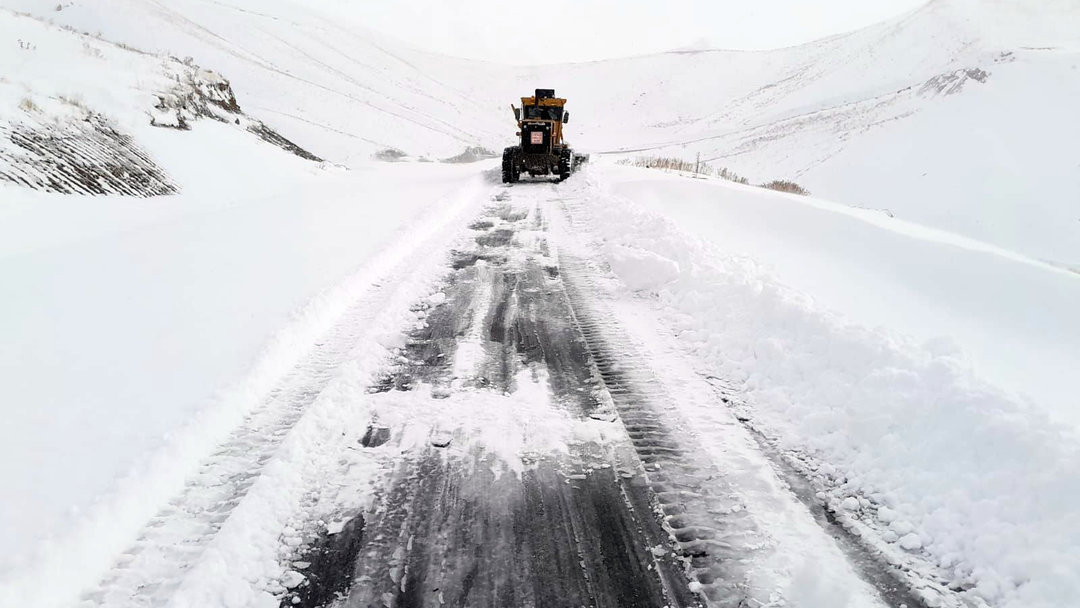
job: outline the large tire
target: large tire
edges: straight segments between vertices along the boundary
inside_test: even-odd
[[[502,183],[517,183],[520,174],[517,168],[517,147],[512,146],[505,149],[503,154],[502,163]]]
[[[571,149],[567,148],[563,148],[560,153],[558,167],[559,181],[563,181],[569,178],[573,170],[573,154]]]

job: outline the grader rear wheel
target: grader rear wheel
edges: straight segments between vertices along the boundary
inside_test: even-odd
[[[569,178],[573,170],[573,152],[568,148],[563,148],[560,153],[559,158],[558,167],[559,181],[564,181]]]
[[[517,159],[517,149],[516,145],[505,149],[503,154],[502,165],[502,183],[516,183],[519,179],[519,175]]]

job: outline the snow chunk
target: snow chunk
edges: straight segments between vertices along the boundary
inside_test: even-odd
[[[890,530],[901,536],[909,534],[915,530],[915,526],[911,523],[905,520],[896,520],[891,523],[889,527]]]
[[[890,523],[896,520],[899,514],[894,510],[883,506],[878,509],[877,514],[877,519],[884,523]]]
[[[673,260],[655,253],[639,248],[620,245],[609,245],[607,253],[611,269],[623,282],[629,289],[636,291],[655,290],[678,279],[680,274],[679,264]]]
[[[589,417],[594,420],[605,422],[613,422],[618,419],[615,411],[605,410],[599,410],[590,413]]]
[[[850,511],[857,511],[860,507],[860,503],[858,499],[854,497],[847,497],[840,505],[843,510]]]
[[[917,534],[911,533],[900,538],[899,543],[903,549],[911,551],[922,548],[923,544],[921,540]]]
[[[281,579],[281,584],[287,589],[293,589],[300,585],[305,579],[304,575],[294,570],[290,570],[285,572]]]

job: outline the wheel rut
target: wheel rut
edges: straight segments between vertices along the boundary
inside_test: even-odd
[[[516,201],[505,189],[471,225],[468,242],[450,253],[447,273],[437,291],[413,305],[416,322],[379,377],[359,383],[354,398],[368,410],[342,435],[360,458],[342,454],[342,465],[368,460],[379,471],[342,504],[335,497],[324,506],[315,487],[306,515],[288,534],[306,541],[288,547],[283,534],[279,558],[287,575],[262,585],[285,607],[635,608],[704,606],[726,608],[766,605],[773,590],[755,580],[754,564],[773,549],[741,497],[699,443],[678,405],[602,303],[601,270],[553,237],[548,223],[562,220],[559,198],[527,195]],[[82,599],[96,606],[167,606],[188,569],[242,501],[291,430],[358,346],[370,302],[358,303],[188,484],[188,488],[149,524],[106,581]],[[911,596],[881,580],[874,580],[887,605],[902,606]],[[328,480],[330,485],[351,483],[345,476]]]
[[[645,362],[628,355],[635,349],[621,334],[616,324],[593,311],[587,300],[597,297],[588,282],[591,274],[584,261],[563,253],[560,260],[575,318],[598,373],[642,465],[645,479],[660,510],[664,527],[674,542],[675,553],[686,563],[690,575],[711,606],[738,608],[756,593],[747,587],[747,566],[766,543],[736,492],[727,487],[721,472],[694,455],[704,452],[691,435],[678,427],[680,419]]]
[[[676,440],[652,435],[641,442],[642,451],[620,426],[611,393],[611,365],[597,360],[574,313],[558,258],[551,253],[543,207],[497,200],[473,225],[473,246],[452,253],[450,272],[423,325],[414,330],[385,375],[370,389],[373,399],[441,401],[450,409],[459,400],[495,395],[511,403],[541,386],[547,415],[579,428],[564,450],[524,454],[510,462],[503,452],[468,434],[432,422],[426,441],[401,448],[413,432],[378,420],[365,436],[375,452],[385,453],[389,462],[377,503],[363,517],[363,531],[349,589],[328,604],[324,595],[304,593],[305,583],[281,597],[281,606],[411,607],[415,606],[524,607],[684,607],[705,605],[701,596],[692,592],[685,553],[677,546],[663,517],[662,504],[646,470],[664,450],[678,450]],[[314,580],[325,578],[312,559],[300,557],[313,565],[305,574]],[[391,438],[374,447],[378,435]]]
[[[770,588],[757,582],[754,561],[769,562],[769,553],[776,554],[768,532],[757,528],[750,508],[741,500],[739,488],[725,482],[724,472],[707,463],[709,459],[692,457],[705,451],[684,419],[686,412],[668,393],[645,358],[633,355],[637,350],[605,305],[604,268],[596,267],[595,256],[581,255],[574,250],[561,253],[559,260],[571,305],[599,374],[645,470],[645,476],[663,512],[664,525],[688,566],[688,572],[711,606],[772,605]],[[839,525],[835,517],[817,503],[809,483],[779,457],[775,447],[757,433],[751,433],[756,454],[769,462],[772,472],[832,541],[852,570],[852,576],[866,584],[866,601],[893,608],[923,608],[935,604],[921,591],[934,583],[913,575],[867,547],[857,534]],[[571,234],[588,231],[577,199],[553,199],[562,208]],[[718,409],[731,404],[731,393],[707,379],[698,378]],[[732,416],[730,425],[748,428],[746,418]],[[935,588],[937,598],[948,596]],[[744,464],[734,457],[731,462],[737,466]],[[725,456],[715,462],[729,462]],[[715,418],[703,423],[716,424]]]
[[[248,415],[227,441],[217,448],[166,507],[147,522],[132,545],[118,558],[109,575],[97,587],[83,594],[83,600],[95,606],[153,607],[166,605],[183,580],[178,574],[186,571],[196,562],[232,513],[242,502],[288,434],[331,381],[335,370],[346,360],[354,348],[376,294],[349,309],[330,332],[295,367],[269,395],[263,404]]]

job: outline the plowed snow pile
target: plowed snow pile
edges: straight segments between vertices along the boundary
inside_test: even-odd
[[[822,490],[821,498],[896,563],[908,563],[916,572],[928,561],[951,588],[967,590],[968,600],[1018,608],[1072,605],[1080,596],[1076,576],[1080,522],[1076,507],[1080,494],[1080,424],[1075,411],[1075,381],[1060,371],[1080,368],[1080,324],[1064,310],[1080,302],[1080,281],[1072,272],[1005,256],[991,248],[972,250],[969,243],[887,220],[868,221],[844,208],[796,196],[642,169],[600,167],[577,185],[614,274],[663,316],[683,348],[701,364],[697,372],[717,379],[751,427],[761,432]],[[1027,303],[1008,296],[1018,283],[1050,313],[1040,321],[1048,339],[1040,342],[1033,327],[1024,340],[1012,333],[1031,313]],[[1010,277],[984,296],[977,312],[965,307],[980,286],[967,285],[967,276]],[[901,295],[917,280],[908,273],[932,272],[939,289],[922,291],[918,302]],[[974,364],[1009,363],[1021,367],[1006,377]],[[995,344],[1014,352],[992,356],[967,347]],[[994,386],[1007,378],[1017,381],[1015,394]],[[1023,397],[1025,378],[1042,400]],[[960,326],[963,315],[976,316],[970,328]],[[950,260],[934,268],[923,260]],[[656,267],[672,269],[657,280]],[[641,265],[628,264],[630,250]]]

